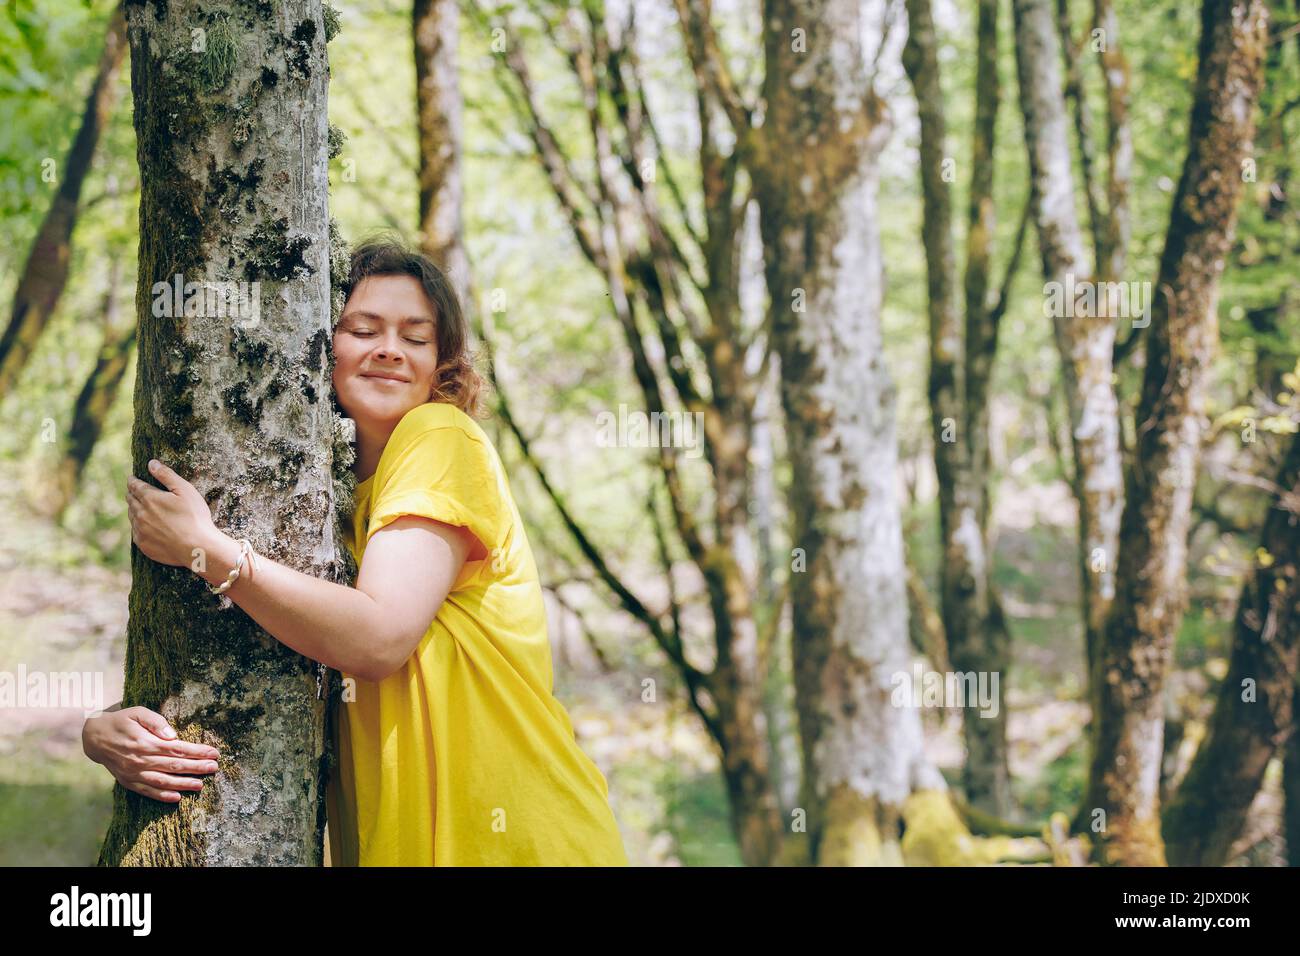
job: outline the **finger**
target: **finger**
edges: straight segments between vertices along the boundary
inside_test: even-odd
[[[179,491],[186,483],[173,470],[155,459],[150,461],[148,466],[151,475],[170,491]]]
[[[173,803],[180,802],[181,794],[173,790],[163,790],[137,782],[124,782],[123,786],[132,791],[162,802]]]
[[[178,736],[176,732],[162,715],[145,707],[134,707],[129,710],[128,715],[153,736],[168,742],[175,741]]]
[[[150,771],[145,771],[138,774],[137,780],[143,784],[148,785],[160,790],[195,792],[202,789],[204,782],[201,778],[189,776],[180,776]]]
[[[208,745],[179,740],[159,744],[156,749],[156,753],[196,760],[216,760],[221,755],[217,749]]]
[[[215,773],[218,768],[216,761],[149,754],[141,757],[145,770],[150,772],[174,774],[206,774]]]

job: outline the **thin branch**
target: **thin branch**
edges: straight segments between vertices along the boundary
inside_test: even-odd
[[[577,620],[580,629],[598,662],[601,671],[606,674],[612,674],[614,669],[605,653],[602,649],[593,630],[588,624],[584,615],[562,595],[558,585],[547,587],[556,603]]]
[[[753,127],[753,110],[743,100],[729,71],[711,20],[711,0],[673,0],[697,82],[701,88],[709,90],[717,99],[727,116],[738,139],[737,149],[747,146]]]
[[[503,55],[495,58],[497,64],[503,64],[515,78],[520,90],[513,90],[496,69],[493,73],[499,86],[515,111],[533,143],[555,195],[567,217],[580,247],[588,259],[604,271],[608,268],[599,235],[599,227],[582,208],[583,199],[599,215],[599,200],[590,187],[577,176],[568,157],[542,116],[540,104],[533,85],[520,38],[507,19],[503,17],[497,24],[506,35],[506,49]],[[466,0],[466,8],[486,32],[492,25],[477,0]]]
[[[716,739],[719,729],[716,716],[705,708],[698,692],[707,687],[709,676],[697,669],[686,660],[680,636],[666,631],[660,621],[619,578],[570,510],[532,451],[531,445],[512,413],[507,396],[495,373],[494,350],[486,322],[480,330],[485,352],[489,381],[496,395],[497,410],[513,435],[526,462],[537,478],[575,543],[603,583],[615,594],[624,610],[643,624],[649,631],[657,644],[679,670],[687,685],[693,705]]]

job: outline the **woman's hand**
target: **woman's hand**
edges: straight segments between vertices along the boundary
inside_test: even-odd
[[[181,799],[180,791],[200,791],[204,782],[191,774],[209,774],[216,771],[219,752],[211,746],[179,740],[163,716],[146,708],[137,706],[88,718],[83,726],[82,739],[84,753],[93,761],[104,765],[123,787],[156,800],[175,803]]]
[[[152,475],[166,487],[164,491],[132,476],[127,481],[127,501],[133,541],[147,557],[166,565],[193,566],[196,549],[205,550],[219,532],[215,527],[208,504],[194,486],[163,464],[153,460],[149,465]]]

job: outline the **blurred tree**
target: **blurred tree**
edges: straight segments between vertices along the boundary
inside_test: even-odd
[[[1116,597],[1109,614],[1097,663],[1093,748],[1084,806],[1104,821],[1095,831],[1098,862],[1128,865],[1164,865],[1165,854],[1160,832],[1158,788],[1164,723],[1163,687],[1186,602],[1187,544],[1193,486],[1200,454],[1211,362],[1217,345],[1217,287],[1234,231],[1243,178],[1243,161],[1250,156],[1266,38],[1263,1],[1204,0],[1197,77],[1185,165],[1174,197],[1146,340],[1147,361],[1137,419],[1137,446],[1129,476],[1121,533]]]
[[[10,320],[0,338],[0,398],[4,397],[14,386],[57,305],[67,283],[73,230],[76,226],[80,196],[103,129],[118,95],[117,75],[126,49],[125,7],[120,4],[112,13],[92,88],[85,103],[81,125],[62,167],[54,167],[59,187],[33,241],[14,295]]]
[[[993,197],[994,153],[998,99],[998,0],[983,0],[979,3],[974,127],[972,145],[965,273],[965,325],[959,323],[950,188],[956,164],[947,151],[945,111],[936,34],[930,0],[908,0],[908,39],[902,59],[915,93],[920,123],[920,174],[924,202],[923,241],[927,265],[930,345],[929,398],[940,517],[942,612],[949,658],[958,672],[1009,673],[1010,636],[992,578],[993,563],[988,531],[990,486],[989,387],[997,346],[999,325],[1020,256],[1027,220],[1022,218],[1001,290],[995,299],[990,296],[995,211]],[[967,801],[976,809],[1007,818],[1012,808],[1006,732],[1007,708],[990,717],[968,706],[962,710],[966,750],[963,778]]]
[[[330,409],[331,288],[331,248],[327,206],[327,18],[319,0],[309,0],[294,23],[272,5],[173,0],[166,5],[132,4],[128,14],[141,192],[138,292],[139,354],[132,449],[134,474],[142,475],[151,456],[170,464],[208,498],[217,525],[291,568],[342,582],[349,573],[335,506],[346,512],[346,453],[336,456],[338,423]],[[201,739],[221,749],[222,771],[200,792],[169,806],[115,786],[113,818],[100,855],[100,865],[321,865],[323,843],[325,716],[321,669],[268,636],[225,598],[218,600],[189,568],[156,564],[133,547],[124,703],[159,710],[185,739]],[[235,315],[204,297],[210,282],[250,282]],[[183,286],[187,305],[176,312],[173,283]]]
[[[899,836],[904,804],[914,790],[944,789],[942,778],[924,756],[919,712],[881,692],[908,662],[907,593],[896,470],[894,388],[884,364],[881,331],[882,265],[876,209],[879,155],[890,129],[884,103],[863,66],[861,10],[856,0],[768,0],[763,9],[765,69],[761,83],[762,119],[732,78],[711,22],[710,0],[678,0],[679,17],[696,73],[724,110],[738,141],[735,152],[751,177],[759,204],[772,343],[778,354],[791,469],[789,508],[793,521],[791,586],[795,695],[802,745],[809,856],[822,865],[901,864]]]
[[[1220,686],[1210,726],[1176,794],[1162,815],[1162,829],[1170,865],[1219,866],[1229,863],[1231,846],[1243,832],[1249,808],[1262,784],[1265,769],[1289,734],[1295,734],[1294,706],[1300,650],[1300,439],[1293,437],[1279,472],[1253,565],[1242,588],[1234,623],[1232,652],[1228,672]]]
[[[119,325],[117,301],[120,293],[120,265],[114,259],[109,265],[109,278],[103,301],[104,339],[94,365],[74,403],[71,422],[66,432],[64,450],[50,484],[50,498],[42,503],[54,516],[61,516],[74,497],[85,467],[103,430],[108,413],[116,399],[136,344],[136,322]]]
[[[472,309],[469,268],[463,237],[463,195],[461,157],[463,149],[462,104],[458,75],[459,13],[456,0],[414,0],[412,11],[416,77],[419,202],[419,235],[422,250],[448,272],[467,311]]]
[[[1053,322],[1072,437],[1074,494],[1079,504],[1079,557],[1086,653],[1090,687],[1096,684],[1094,673],[1100,637],[1115,589],[1115,566],[1123,498],[1119,407],[1112,379],[1117,326],[1108,311],[1088,308],[1073,299],[1075,289],[1081,291],[1091,282],[1109,278],[1105,270],[1123,261],[1120,247],[1090,269],[1075,206],[1076,201],[1059,29],[1047,0],[1014,0],[1015,47],[1031,183],[1031,199],[1044,280],[1063,290],[1054,309]],[[1101,235],[1121,237],[1126,206],[1119,201],[1115,211],[1121,222],[1102,230],[1100,212],[1094,213],[1094,249],[1103,246]],[[1112,178],[1123,177],[1122,150],[1117,141],[1111,163]],[[1113,15],[1101,41],[1108,48],[1119,43]],[[1112,122],[1117,140],[1125,120],[1112,107]],[[1125,187],[1115,186],[1115,195],[1126,195]],[[1090,163],[1084,163],[1090,181]]]

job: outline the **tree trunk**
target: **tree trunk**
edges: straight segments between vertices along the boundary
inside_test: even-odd
[[[136,326],[134,322],[125,328],[118,328],[116,320],[120,267],[115,259],[110,265],[109,281],[104,300],[104,316],[105,338],[93,368],[77,397],[67,433],[65,451],[58,464],[52,483],[52,500],[45,504],[50,513],[61,516],[76,494],[83,471],[99,439],[109,412],[116,398],[136,343]]]
[[[803,749],[809,846],[813,860],[824,865],[900,864],[899,823],[903,802],[915,786],[943,785],[923,756],[920,715],[915,708],[891,706],[891,675],[906,671],[908,660],[907,595],[896,473],[894,389],[884,366],[880,324],[882,265],[876,214],[877,158],[889,131],[883,103],[867,85],[862,66],[859,5],[853,0],[767,0],[764,13],[766,70],[763,87],[767,111],[750,166],[759,203],[774,339],[781,360],[782,390],[792,471],[790,498],[796,564],[792,574],[795,687]]]
[[[0,399],[10,392],[26,365],[62,294],[66,284],[71,253],[71,239],[77,218],[80,193],[91,166],[101,132],[117,98],[117,76],[126,48],[125,6],[119,5],[112,14],[94,81],[86,101],[82,121],[65,162],[58,173],[59,187],[34,240],[15,292],[10,321],[0,338]]]
[[[920,168],[924,201],[923,240],[927,262],[930,346],[929,396],[940,515],[943,620],[950,660],[958,672],[1008,674],[1010,641],[992,586],[987,530],[988,494],[988,429],[987,386],[996,344],[996,320],[985,302],[992,227],[992,151],[996,109],[996,2],[981,4],[979,79],[977,83],[977,127],[972,164],[972,201],[967,280],[967,322],[964,330],[958,316],[949,180],[945,179],[946,127],[936,36],[929,0],[908,0],[909,31],[903,59],[916,96],[920,126]],[[962,711],[967,756],[962,775],[969,805],[999,817],[1009,817],[1012,806],[1006,732],[1006,707],[999,707],[995,716],[984,716],[973,700]]]
[[[1090,689],[1100,637],[1115,590],[1115,567],[1123,499],[1118,406],[1112,382],[1112,354],[1117,330],[1112,319],[1062,301],[1053,319],[1070,422],[1074,463],[1074,493],[1079,505],[1079,559]],[[1062,83],[1060,42],[1050,0],[1014,0],[1016,51],[1021,102],[1030,169],[1032,213],[1037,232],[1044,279],[1047,283],[1077,284],[1090,281],[1082,232],[1077,218],[1068,121]]]
[[[416,94],[419,159],[419,228],[421,249],[449,274],[465,309],[471,308],[469,264],[463,241],[462,182],[462,100],[457,69],[458,22],[459,14],[455,0],[415,0],[413,7],[413,32],[417,88]]]
[[[1102,821],[1094,850],[1100,862],[1127,865],[1165,865],[1158,795],[1164,718],[1162,690],[1186,602],[1186,553],[1193,487],[1198,466],[1211,361],[1217,346],[1217,286],[1233,234],[1242,180],[1242,160],[1250,155],[1264,46],[1266,14],[1261,0],[1204,0],[1196,91],[1191,114],[1188,156],[1175,194],[1147,335],[1147,360],[1138,415],[1137,441],[1122,524],[1118,588],[1098,660],[1094,742],[1086,806]]]
[[[349,455],[331,406],[331,274],[344,263],[332,259],[327,207],[326,35],[320,0],[230,7],[207,0],[172,0],[166,5],[132,3],[128,13],[141,192],[138,306],[140,344],[132,448],[134,473],[144,475],[149,457],[158,457],[193,482],[209,501],[216,525],[269,557],[304,572],[344,584],[350,572],[335,509],[346,496]],[[321,669],[264,633],[226,598],[215,598],[192,570],[155,564],[133,546],[124,703],[158,709],[185,739],[211,743],[221,751],[220,770],[203,790],[169,806],[115,787],[114,814],[99,861],[105,865],[320,865],[322,856],[326,730]],[[237,318],[195,294],[192,308],[168,317],[174,276],[184,283],[253,282]]]
[[[1234,622],[1234,641],[1228,674],[1223,681],[1207,734],[1176,794],[1163,815],[1163,831],[1169,862],[1174,865],[1221,866],[1228,862],[1231,846],[1243,831],[1247,813],[1261,785],[1266,767],[1294,728],[1294,700],[1300,651],[1300,440],[1294,439],[1276,481],[1276,488],[1261,536],[1259,557],[1243,586]]]
[[[1300,866],[1300,734],[1293,729],[1286,742],[1283,760],[1282,788],[1283,792],[1283,830],[1286,841],[1288,866]]]

